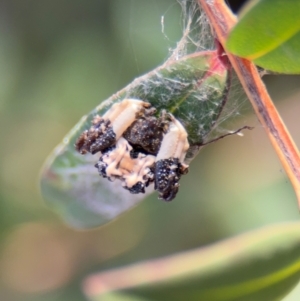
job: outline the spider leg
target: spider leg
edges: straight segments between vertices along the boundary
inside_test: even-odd
[[[179,188],[179,182],[181,175],[188,173],[188,166],[183,163],[185,158],[186,153],[189,147],[186,131],[179,121],[177,120],[171,115],[171,121],[169,125],[169,130],[164,136],[160,149],[156,157],[155,176],[155,188],[159,193],[159,198],[160,198],[166,201],[170,201],[175,198]]]
[[[153,166],[155,163],[155,157],[151,155],[146,155],[139,153],[137,158],[132,158],[130,154],[132,148],[126,140],[122,136],[117,142],[115,146],[110,149],[105,150],[101,155],[99,160],[95,167],[98,169],[99,175],[112,181],[117,178],[120,179],[124,188],[135,194],[140,193],[145,193],[145,189],[153,180]]]
[[[115,145],[116,141],[121,137],[124,132],[136,119],[138,114],[141,114],[147,108],[151,106],[149,103],[134,99],[124,99],[123,101],[114,104],[102,117],[98,115],[94,117],[91,128],[85,131],[81,134],[76,142],[75,146],[76,150],[82,154],[89,152],[93,154],[100,152],[111,146]]]

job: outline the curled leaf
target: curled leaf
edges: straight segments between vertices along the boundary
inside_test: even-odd
[[[173,114],[184,126],[188,133],[188,139],[191,146],[186,157],[189,161],[196,155],[201,145],[214,127],[223,109],[226,100],[228,85],[228,68],[223,57],[219,56],[217,50],[197,53],[174,61],[168,61],[162,66],[135,80],[129,85],[102,103],[80,121],[63,140],[46,162],[42,172],[41,181],[41,191],[46,201],[51,207],[62,215],[66,222],[77,228],[86,228],[98,226],[107,223],[142,200],[146,195],[134,195],[125,190],[119,185],[119,181],[111,182],[99,177],[97,170],[94,166],[98,159],[97,155],[87,155],[83,156],[76,152],[74,145],[76,140],[83,131],[89,128],[95,115],[102,115],[115,103],[130,98],[140,99],[149,102],[159,112],[164,109]]]

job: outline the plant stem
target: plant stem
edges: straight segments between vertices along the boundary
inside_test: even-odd
[[[298,201],[299,208],[300,206],[300,161],[299,152],[292,139],[270,97],[255,65],[249,61],[235,56],[233,54],[227,53],[229,59],[238,76],[241,83],[254,109],[259,120],[264,127],[273,146],[294,188]],[[235,17],[223,0],[198,0],[199,4],[206,13],[217,35],[219,41],[225,50],[227,37],[231,29],[237,22]]]

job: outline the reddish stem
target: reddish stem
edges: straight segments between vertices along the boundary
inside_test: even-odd
[[[260,121],[264,127],[279,158],[294,188],[298,201],[299,208],[300,206],[300,159],[298,150],[283,122],[270,97],[263,82],[262,81],[255,65],[249,61],[235,56],[229,53],[227,53],[229,59],[238,76]],[[225,45],[229,32],[236,22],[236,18],[230,10],[223,0],[198,0],[199,4],[206,13],[217,35],[219,41],[226,51]]]

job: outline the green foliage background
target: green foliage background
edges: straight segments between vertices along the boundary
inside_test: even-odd
[[[181,35],[180,18],[180,9],[175,0],[105,0],[93,0],[86,2],[77,0],[47,1],[3,0],[0,5],[0,202],[0,252],[0,300],[20,300],[41,301],[86,300],[80,291],[81,280],[91,272],[116,267],[148,258],[155,258],[208,244],[268,224],[284,221],[299,220],[296,198],[289,182],[262,128],[248,105],[240,113],[240,118],[228,123],[228,128],[234,129],[245,124],[256,127],[243,137],[233,136],[206,147],[192,164],[188,176],[182,177],[180,194],[171,204],[158,201],[154,194],[133,210],[103,228],[88,232],[78,232],[68,228],[45,206],[39,194],[38,185],[39,171],[46,157],[81,116],[128,83],[134,78],[152,69],[167,59],[170,49],[175,46]],[[300,78],[295,76],[266,76],[265,80],[271,94],[295,140],[300,145],[299,117]],[[167,40],[161,31],[161,18],[164,14]],[[285,300],[294,301],[299,299],[300,294],[295,291]]]

